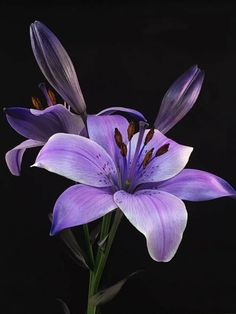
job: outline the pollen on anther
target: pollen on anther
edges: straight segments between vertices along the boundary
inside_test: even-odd
[[[122,136],[119,130],[117,129],[119,128],[115,128],[115,132],[114,136],[116,143],[119,148],[121,148],[121,146],[123,142]]]
[[[156,157],[160,156],[164,154],[168,151],[170,144],[168,143],[166,144],[165,144],[158,149],[155,155],[155,157]]]
[[[127,146],[123,143],[122,143],[120,148],[120,152],[123,157],[126,157],[127,155]]]
[[[48,89],[47,93],[48,91],[48,95],[53,105],[55,105],[57,102],[56,97],[53,91],[49,89]]]
[[[43,107],[39,98],[37,97],[32,96],[31,98],[33,106],[37,109],[39,110],[43,110]]]
[[[142,165],[143,163],[143,168],[145,168],[148,164],[149,163],[152,156],[152,155],[154,148],[151,149],[147,152],[145,156]]]
[[[127,131],[128,137],[129,142],[132,138],[135,132],[135,125],[134,121],[131,121],[129,124]]]
[[[145,145],[149,142],[151,142],[149,141],[153,138],[154,132],[155,132],[154,127],[152,127],[147,134],[144,141],[144,145]]]

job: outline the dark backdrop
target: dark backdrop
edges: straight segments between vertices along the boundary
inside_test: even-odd
[[[236,8],[233,2],[193,2],[132,3],[128,4],[87,3],[53,2],[49,4],[7,4],[2,1],[0,15],[1,106],[30,106],[31,95],[41,96],[36,84],[44,80],[31,51],[29,36],[29,26],[35,19],[42,21],[58,35],[74,62],[89,112],[94,113],[108,106],[130,106],[142,111],[150,122],[154,122],[162,97],[171,83],[191,65],[198,64],[206,73],[202,91],[196,104],[189,114],[169,132],[168,136],[181,143],[195,147],[188,166],[212,172],[225,178],[236,188],[235,164],[236,154],[235,125],[236,87]],[[137,269],[145,270],[128,281],[118,297],[103,308],[103,313],[115,314],[164,313],[236,313],[236,200],[223,198],[213,201],[197,203],[186,202],[189,218],[183,240],[175,257],[168,263],[156,263],[148,256],[144,237],[124,219],[118,233],[104,278],[106,284],[112,284]],[[23,140],[8,124],[1,113],[1,149],[2,153],[1,176],[0,283],[1,314],[43,314],[62,313],[56,298],[62,298],[69,306],[72,314],[84,313],[87,288],[87,274],[70,259],[59,238],[49,236],[50,225],[48,215],[57,197],[72,183],[63,178],[39,169],[29,167],[37,153],[36,149],[25,153],[21,177],[14,177],[9,173],[3,159],[5,152]]]

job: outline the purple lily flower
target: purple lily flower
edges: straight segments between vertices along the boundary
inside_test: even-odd
[[[66,228],[88,223],[97,219],[118,208],[122,211],[127,218],[146,238],[149,254],[154,260],[167,262],[172,259],[181,241],[187,222],[187,211],[182,200],[199,201],[212,199],[225,196],[236,196],[236,191],[226,181],[212,174],[203,171],[191,169],[184,169],[192,151],[191,147],[181,145],[169,139],[158,130],[148,129],[145,122],[139,122],[139,132],[135,133],[134,124],[127,121],[124,117],[117,115],[111,116],[89,116],[87,122],[89,139],[78,135],[60,134],[53,135],[41,150],[33,166],[40,167],[68,178],[79,183],[65,190],[56,202],[53,211],[53,221],[51,231],[52,235]]]
[[[59,103],[42,110],[16,107],[6,108],[5,110],[7,119],[9,123],[16,131],[27,139],[12,149],[7,152],[5,157],[7,165],[12,174],[18,176],[20,175],[22,158],[24,153],[27,148],[38,147],[43,146],[52,135],[59,132],[75,134],[80,134],[85,126],[81,116],[72,113]]]
[[[53,105],[43,84],[41,88],[47,100],[49,108],[42,110],[36,110],[25,108],[12,107],[5,110],[9,124],[19,133],[28,139],[6,153],[6,161],[10,171],[14,175],[20,175],[22,157],[27,148],[42,146],[48,139],[52,135],[59,132],[78,134],[84,129],[84,124],[81,118],[86,121],[86,108],[84,100],[73,65],[69,56],[64,48],[58,39],[43,23],[36,21],[30,27],[31,44],[37,62],[43,73],[49,82],[76,113],[80,113],[81,117],[74,114],[61,105]],[[164,97],[154,125],[158,129],[163,133],[167,132],[171,128],[189,111],[195,102],[200,91],[203,80],[203,73],[196,65],[185,72],[170,88]],[[130,108],[120,107],[111,107],[101,111],[97,115],[106,115],[118,112],[124,112],[129,114],[140,120],[146,121],[145,117],[138,111]]]

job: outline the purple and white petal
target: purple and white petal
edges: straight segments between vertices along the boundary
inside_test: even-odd
[[[136,167],[137,178],[137,184],[149,182],[157,182],[161,181],[166,180],[178,174],[186,165],[188,161],[193,148],[188,146],[181,145],[170,139],[157,130],[156,129],[153,138],[147,144],[140,155],[140,157]],[[165,144],[169,144],[168,151],[162,155],[157,157],[153,157],[153,158],[145,168],[142,165],[142,163],[146,154],[150,149],[154,148],[153,156],[155,155],[156,151],[160,148]],[[131,141],[131,161],[134,154],[135,148],[137,144],[139,134],[137,132],[133,137]],[[144,142],[146,135],[150,130],[146,130],[144,135],[143,142]]]
[[[108,115],[112,114],[116,112],[121,112],[126,113],[132,116],[138,120],[147,121],[147,120],[143,115],[143,114],[136,110],[130,108],[124,107],[109,107],[99,112],[97,115]]]
[[[126,118],[119,115],[109,115],[105,116],[88,115],[87,120],[87,126],[88,130],[89,138],[93,140],[104,148],[115,161],[118,153],[120,156],[119,149],[114,139],[115,131],[116,127],[121,133],[123,138],[123,142],[126,143],[128,142],[127,130],[129,123]]]
[[[53,220],[51,230],[51,235],[55,234],[63,229],[84,224],[88,223],[97,219],[105,215],[116,208],[117,206],[113,199],[113,194],[111,189],[105,188],[97,188],[81,184],[77,184],[69,188],[60,195],[55,204],[53,211]]]
[[[192,107],[197,99],[200,92],[204,77],[204,72],[197,67],[198,66],[194,66],[189,69],[181,76],[175,81],[165,94],[161,104],[159,112],[155,121],[154,126],[163,133],[165,133],[170,130],[173,126],[185,116]]]
[[[159,190],[165,191],[174,195],[183,200],[194,201],[202,201],[214,199],[226,196],[236,196],[236,192],[234,188],[227,182],[223,179],[213,174],[204,171],[192,169],[185,169],[176,176],[166,181],[153,184],[153,187]]]
[[[71,107],[75,112],[80,113],[84,113],[86,110],[86,105],[81,91],[76,73],[73,65],[69,56],[64,48],[56,36],[42,23],[38,21],[36,21],[30,25],[30,32],[31,44],[34,55],[39,66],[42,72],[48,81],[53,87],[61,96]]]
[[[150,255],[154,260],[166,262],[172,259],[176,252],[182,239],[182,236],[186,226],[187,220],[187,212],[184,203],[176,197],[166,192],[151,190],[144,190],[136,192],[135,194],[130,194],[124,191],[119,191],[114,194],[114,199],[117,205],[123,212],[128,219],[146,238],[148,250]]]
[[[13,175],[18,176],[20,175],[22,159],[24,153],[27,148],[31,148],[36,147],[43,146],[44,142],[37,141],[29,139],[23,142],[7,152],[5,156],[6,163],[10,171]]]
[[[72,180],[78,182],[96,187],[103,187],[115,185],[117,178],[116,168],[112,159],[102,147],[95,142],[82,136],[76,135],[58,133],[58,134],[52,136],[40,151],[33,166],[40,167],[63,176]]]
[[[9,123],[18,133],[27,138],[39,141],[47,141],[49,137],[56,133],[62,132],[67,133],[75,134],[79,134],[84,127],[84,123],[81,117],[70,112],[62,105],[58,104],[47,108],[43,110],[30,109],[26,108],[16,107],[5,108],[6,116]]]

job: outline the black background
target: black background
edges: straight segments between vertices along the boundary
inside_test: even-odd
[[[48,3],[17,4],[1,3],[0,18],[0,33],[1,43],[0,56],[1,84],[0,103],[2,107],[13,106],[29,107],[31,95],[41,96],[36,84],[44,80],[31,51],[29,36],[29,26],[35,19],[42,21],[57,34],[73,60],[87,105],[88,113],[94,113],[108,106],[129,106],[142,111],[150,122],[154,122],[162,97],[172,82],[189,67],[194,64],[205,70],[206,75],[202,90],[197,103],[188,115],[169,132],[168,136],[179,142],[195,148],[188,166],[212,172],[226,179],[235,187],[236,131],[235,117],[236,109],[236,7],[233,2],[175,2],[112,4],[101,2],[73,3],[60,1]],[[112,284],[139,268],[145,271],[128,281],[118,296],[102,308],[104,314],[175,313],[236,313],[236,204],[234,199],[223,198],[214,201],[195,203],[186,202],[189,218],[183,240],[175,257],[168,263],[156,263],[148,256],[144,237],[124,220],[119,230],[104,277],[104,285]],[[22,175],[16,178],[10,174],[4,162],[4,153],[24,140],[7,123],[2,112],[1,150],[2,154],[1,172],[0,285],[1,314],[43,314],[62,313],[57,298],[62,298],[69,306],[72,314],[79,314],[85,312],[87,285],[87,273],[81,269],[70,259],[59,238],[49,236],[50,225],[48,217],[55,201],[62,191],[71,184],[68,180],[40,169],[29,168],[37,153],[37,149],[28,151],[24,156]]]

